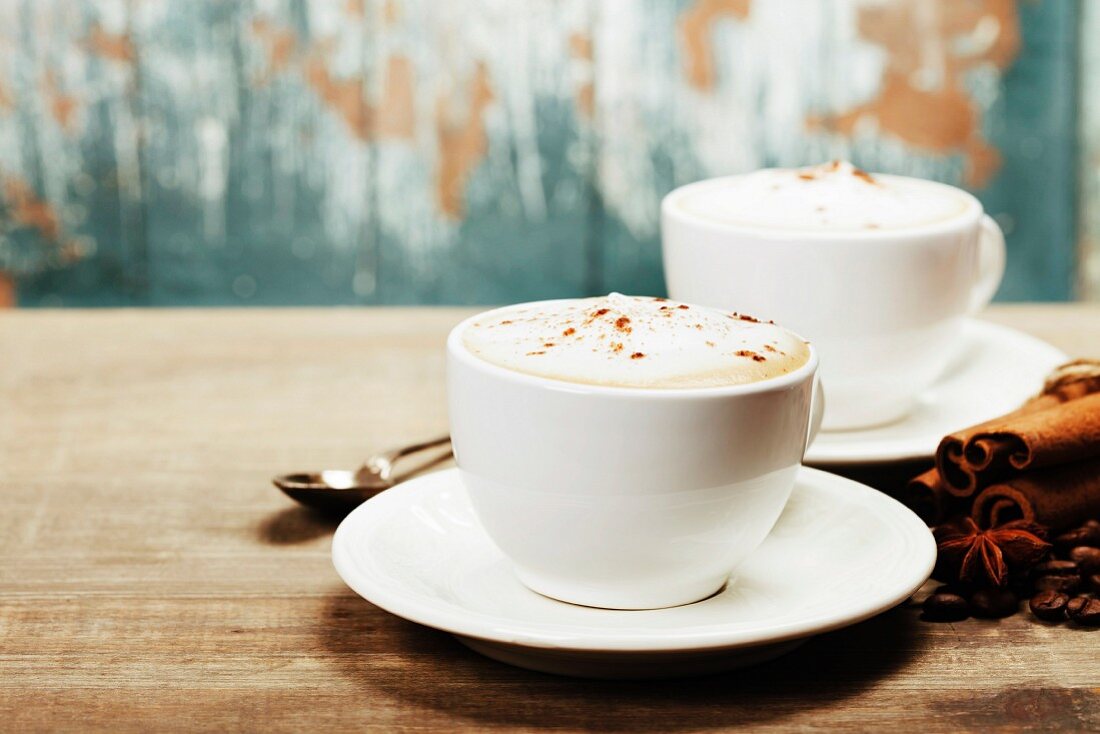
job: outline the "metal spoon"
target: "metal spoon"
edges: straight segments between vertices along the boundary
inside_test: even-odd
[[[327,510],[349,511],[376,494],[400,482],[447,460],[452,457],[449,435],[431,440],[371,455],[357,471],[339,470],[326,470],[319,472],[286,474],[273,478],[273,483],[288,496],[303,504]],[[400,460],[433,448],[447,445],[446,450],[435,454],[399,475],[395,473],[395,466]]]

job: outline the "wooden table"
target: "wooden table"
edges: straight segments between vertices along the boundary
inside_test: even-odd
[[[395,618],[356,597],[337,578],[328,557],[333,522],[296,507],[268,484],[272,473],[299,468],[354,465],[368,451],[445,431],[442,347],[445,333],[467,310],[343,310],[14,312],[0,319],[0,730],[104,729],[285,730],[378,727],[386,729],[586,729],[666,731],[723,728],[908,730],[919,722],[924,731],[1028,727],[1100,730],[1100,631],[1041,626],[1023,614],[1004,620],[935,625],[919,621],[916,609],[902,607],[862,624],[812,640],[784,658],[752,670],[702,679],[666,682],[590,682],[533,673],[483,659],[443,634]],[[1100,355],[1100,308],[1079,306],[996,307],[988,318],[1041,335],[1073,355]]]

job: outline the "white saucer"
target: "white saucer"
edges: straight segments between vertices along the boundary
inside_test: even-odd
[[[1064,353],[1039,339],[1010,328],[972,319],[964,325],[965,346],[942,378],[922,395],[914,412],[896,423],[864,430],[821,432],[808,450],[805,459],[807,464],[826,465],[906,460],[932,457],[943,435],[1009,412],[1040,391],[1048,373],[1069,359]]]
[[[690,605],[650,611],[618,611],[576,606],[547,598],[525,588],[478,524],[455,468],[420,477],[374,497],[353,511],[339,526],[333,540],[333,560],[338,573],[353,590],[381,608],[412,621],[449,632],[472,649],[503,662],[551,673],[604,678],[670,677],[725,670],[766,660],[788,651],[805,638],[866,619],[903,601],[928,578],[935,560],[935,545],[929,530],[912,512],[878,491],[839,476],[804,467],[788,505],[771,534],[718,595]]]

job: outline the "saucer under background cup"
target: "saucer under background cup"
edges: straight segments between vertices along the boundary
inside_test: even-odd
[[[413,479],[362,504],[341,523],[333,539],[333,560],[338,573],[354,591],[378,606],[405,619],[454,634],[463,644],[494,659],[539,671],[585,677],[614,678],[670,677],[715,672],[753,664],[781,655],[809,637],[867,619],[902,602],[928,578],[935,560],[935,544],[925,524],[905,507],[876,490],[830,473],[802,468],[790,500],[770,536],[738,569],[725,589],[707,599],[680,607],[639,611],[596,609],[552,600],[527,589],[515,576],[507,560],[488,538],[475,516],[457,471],[452,469]]]
[[[1015,329],[969,318],[964,324],[960,348],[942,376],[920,395],[912,412],[900,421],[867,429],[822,431],[807,450],[804,463],[825,466],[931,459],[941,439],[950,433],[1010,412],[1040,392],[1046,378],[1053,369],[1069,360],[1067,355],[1043,341]]]

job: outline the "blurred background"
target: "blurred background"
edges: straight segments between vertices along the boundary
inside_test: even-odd
[[[846,157],[866,169],[925,177],[961,185],[977,194],[1008,235],[1009,262],[1000,300],[1100,300],[1100,3],[1067,0],[534,0],[0,0],[0,304],[7,306],[107,306],[494,303],[605,292],[662,293],[657,202],[677,184],[714,175]]]

